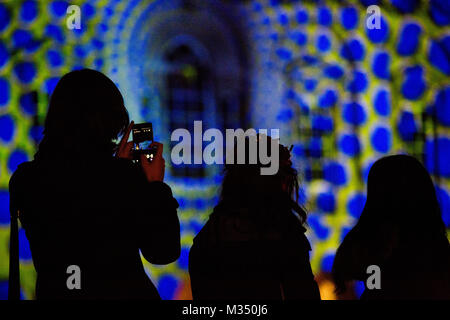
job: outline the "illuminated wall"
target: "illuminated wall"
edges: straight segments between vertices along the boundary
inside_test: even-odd
[[[49,96],[60,76],[73,69],[87,67],[103,71],[116,82],[123,94],[131,116],[136,121],[153,121],[157,140],[169,143],[172,115],[165,105],[170,89],[165,81],[167,74],[175,71],[191,78],[200,74],[191,66],[178,68],[164,60],[165,54],[178,46],[187,45],[212,77],[202,78],[202,108],[196,116],[208,127],[228,128],[248,124],[256,128],[280,128],[281,143],[294,144],[295,163],[301,171],[305,205],[309,212],[309,237],[313,248],[311,259],[313,270],[319,277],[329,271],[337,245],[358,217],[365,202],[365,182],[370,165],[381,156],[394,153],[409,153],[423,160],[435,179],[446,225],[450,227],[450,7],[446,0],[418,1],[241,1],[193,1],[190,7],[180,1],[129,1],[100,0],[92,1],[0,1],[0,298],[7,298],[9,218],[7,189],[10,176],[19,163],[32,158],[40,136]],[[182,226],[182,254],[178,261],[168,266],[155,267],[145,263],[146,268],[164,299],[190,298],[187,265],[189,247],[217,200],[217,189],[220,182],[220,168],[208,167],[202,177],[178,177],[167,170],[167,179],[181,205],[179,214]],[[21,277],[24,298],[33,298],[35,274],[27,241],[22,230],[20,236]],[[66,26],[66,10],[69,3],[81,6],[81,29],[69,30]],[[381,9],[381,30],[366,29],[366,8],[377,3]],[[328,285],[326,281],[320,284],[323,296],[331,298]],[[188,95],[177,94],[180,101],[188,101]]]

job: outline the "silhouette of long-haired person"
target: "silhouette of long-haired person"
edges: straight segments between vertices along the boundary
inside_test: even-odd
[[[10,179],[11,210],[17,211],[30,245],[34,265],[37,272],[36,299],[160,299],[158,292],[146,274],[140,254],[150,263],[167,264],[176,260],[180,253],[180,228],[177,212],[178,202],[173,198],[171,188],[163,182],[165,161],[162,156],[163,145],[155,141],[158,150],[153,161],[149,162],[143,155],[138,164],[131,161],[133,142],[127,142],[132,126],[121,93],[110,79],[98,71],[85,69],[69,72],[60,79],[51,97],[45,122],[43,138],[33,160],[20,165]],[[119,144],[115,143],[121,134],[122,138]]]
[[[273,175],[262,175],[260,169],[264,166],[258,157],[257,163],[249,162],[250,147],[250,138],[245,139],[245,159],[244,164],[237,163],[237,153],[242,152],[235,143],[234,164],[225,164],[220,199],[205,225],[194,239],[189,256],[189,269],[193,299],[269,299],[273,300],[290,299],[320,299],[320,294],[312,272],[309,260],[310,245],[305,235],[306,212],[298,205],[299,188],[297,172],[292,166],[289,149],[280,144],[276,144],[279,154],[279,171]],[[271,153],[271,138],[264,135],[258,135],[258,139],[267,139],[269,154]],[[259,153],[259,148],[254,151]]]
[[[369,172],[367,190],[367,200],[358,222],[346,236],[337,251],[332,270],[338,294],[346,291],[348,284],[355,280],[363,281],[366,287],[360,299],[450,299],[450,247],[433,183],[430,176],[422,164],[413,157],[404,155],[395,155],[383,158],[375,162]],[[368,269],[372,264],[380,268],[372,267]]]

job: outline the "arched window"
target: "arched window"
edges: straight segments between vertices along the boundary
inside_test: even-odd
[[[169,67],[169,71],[166,75],[166,103],[169,113],[169,127],[170,133],[179,128],[187,129],[193,135],[194,129],[194,121],[199,120],[203,121],[205,117],[205,99],[208,94],[207,77],[208,76],[207,69],[195,55],[188,45],[181,45],[166,53],[165,59]],[[205,164],[182,164],[178,165],[172,164],[171,169],[171,174],[175,177],[185,177],[200,178],[205,176]],[[191,154],[193,157],[194,149],[194,138],[192,135],[191,139]],[[176,142],[172,142],[171,149]]]

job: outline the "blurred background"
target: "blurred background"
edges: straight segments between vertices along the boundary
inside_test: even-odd
[[[31,159],[42,136],[42,127],[50,95],[60,77],[71,70],[87,67],[101,71],[113,79],[123,94],[131,117],[135,122],[152,121],[156,139],[170,146],[170,133],[177,128],[193,129],[193,120],[203,120],[203,128],[280,128],[281,143],[294,146],[292,159],[301,174],[302,202],[309,214],[307,235],[312,245],[311,262],[323,299],[336,299],[329,273],[337,246],[357,220],[365,203],[365,183],[371,164],[380,157],[395,153],[408,153],[420,159],[433,176],[446,225],[450,227],[450,5],[449,0],[371,0],[325,1],[251,0],[247,1],[185,0],[154,0],[30,1],[0,1],[0,299],[7,299],[8,278],[9,206],[8,181],[18,164]],[[222,168],[218,166],[192,165],[175,166],[166,160],[166,178],[180,204],[182,255],[175,263],[158,268],[144,261],[146,269],[164,299],[191,299],[187,268],[190,245],[216,203]],[[24,232],[20,230],[20,250],[22,298],[34,299],[35,274],[30,250]],[[378,4],[380,11],[380,29],[367,29],[367,7]],[[66,11],[73,3],[81,8],[80,29],[68,29],[67,20],[74,15]],[[356,283],[347,298],[357,297],[363,288],[362,283]],[[165,147],[165,158],[170,160],[170,148]]]

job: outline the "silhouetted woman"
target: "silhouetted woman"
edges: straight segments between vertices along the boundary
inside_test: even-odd
[[[366,272],[369,265],[377,265],[380,269],[380,289],[370,289],[366,287],[361,299],[450,299],[450,248],[432,180],[423,165],[413,157],[402,155],[396,155],[383,158],[375,162],[369,173],[367,195],[367,201],[358,223],[347,235],[337,251],[333,267],[333,274],[338,292],[346,291],[346,282],[353,280],[367,281],[368,277],[375,274],[374,271]],[[375,285],[375,278],[370,278],[369,282]]]
[[[235,151],[235,164],[226,164],[220,199],[206,224],[195,238],[189,257],[189,268],[193,299],[320,299],[320,294],[311,269],[309,259],[310,244],[304,234],[306,230],[303,225],[306,219],[306,213],[297,203],[299,189],[296,170],[292,168],[289,149],[277,144],[280,166],[276,175],[261,175],[260,169],[264,166],[258,160],[258,164],[249,164],[249,138],[245,146],[246,164],[237,164]],[[258,136],[262,139],[266,136]]]
[[[145,273],[139,251],[150,263],[165,264],[176,261],[180,252],[180,234],[177,212],[178,203],[172,196],[171,188],[164,183],[164,160],[162,156],[162,144],[156,143],[159,152],[151,164],[142,157],[139,166],[130,161],[132,143],[127,141],[132,126],[121,94],[112,81],[100,72],[85,69],[71,72],[61,78],[52,94],[45,123],[44,136],[33,161],[21,164],[10,180],[11,209],[17,212],[30,244],[34,264],[37,272],[36,295],[38,299],[97,299],[142,298],[159,299],[159,294]],[[81,277],[78,285],[72,265],[79,267]],[[118,148],[114,141],[123,132],[123,138]]]

